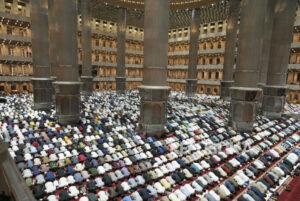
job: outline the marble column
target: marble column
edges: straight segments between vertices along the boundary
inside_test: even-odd
[[[199,44],[198,42],[199,36],[200,16],[200,10],[198,9],[193,9],[192,14],[192,20],[190,30],[190,36],[189,55],[188,73],[188,77],[186,80],[186,95],[189,96],[194,96],[197,90],[197,74],[198,54],[198,48]]]
[[[221,98],[225,100],[229,100],[230,98],[230,89],[233,85],[233,69],[235,62],[235,53],[237,37],[238,23],[240,8],[241,0],[232,0],[230,3],[229,9],[229,13],[227,21],[226,34],[225,54],[224,57],[223,79],[221,82]]]
[[[82,26],[82,54],[83,58],[82,63],[82,69],[81,82],[82,80],[81,93],[83,95],[88,96],[92,95],[93,89],[92,65],[92,53],[91,32],[91,16],[90,5],[90,0],[85,0],[81,2]]]
[[[56,41],[57,64],[56,73],[56,82],[54,82],[56,94],[56,112],[59,123],[64,125],[69,124],[74,124],[79,122],[80,114],[80,88],[81,82],[79,82],[78,62],[77,25],[77,8],[76,1],[72,0],[54,0],[54,10],[56,21],[57,30]]]
[[[273,119],[280,118],[283,113],[286,93],[286,81],[289,59],[290,52],[290,48],[292,40],[295,17],[298,4],[298,0],[277,0],[275,7],[275,12],[274,19],[272,36],[271,41],[270,56],[268,68],[266,84],[263,88],[263,96],[262,113],[269,118]]]
[[[270,53],[271,40],[273,28],[274,12],[276,1],[272,0],[267,0],[266,3],[266,13],[264,23],[264,28],[263,41],[262,45],[263,45],[260,64],[261,64],[260,70],[259,81],[258,86],[261,87],[266,83],[267,76],[267,72]]]
[[[55,101],[55,91],[53,83],[56,79],[56,68],[57,64],[56,59],[57,61],[56,52],[56,41],[55,43],[56,37],[56,23],[54,11],[54,7],[53,6],[54,0],[48,0],[48,22],[49,40],[49,57],[51,74],[52,84],[52,100]]]
[[[118,14],[117,33],[117,66],[116,73],[117,75],[115,79],[116,81],[116,89],[117,93],[121,93],[119,94],[125,93],[126,88],[125,84],[126,80],[125,73],[125,52],[126,32],[126,8],[120,8],[122,7],[118,8]]]
[[[51,110],[52,95],[50,74],[49,57],[49,52],[48,29],[48,9],[47,0],[31,0],[32,4],[31,5],[31,17],[30,15],[31,23],[31,30],[33,59],[34,77],[32,79],[32,83],[34,87],[34,109],[39,110]]]
[[[145,0],[144,11],[145,11],[144,22],[144,59],[143,80],[143,84],[138,87],[141,98],[141,116],[139,124],[139,130],[149,136],[155,136],[159,137],[163,134],[165,125],[167,121],[166,116],[166,109],[167,101],[171,88],[167,86],[166,79],[167,81],[167,69],[166,71],[167,64],[168,42],[169,13],[170,5],[170,0]]]
[[[241,4],[241,19],[239,31],[239,40],[238,45],[239,49],[238,52],[234,86],[230,88],[231,92],[231,123],[234,128],[239,131],[251,131],[257,112],[257,101],[261,91],[257,86],[259,78],[260,59],[262,39],[264,25],[265,11],[264,4],[265,6],[265,0],[243,0]]]

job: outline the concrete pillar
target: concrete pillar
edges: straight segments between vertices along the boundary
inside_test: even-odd
[[[34,78],[32,78],[32,82],[34,86],[34,109],[39,110],[51,110],[51,105],[52,95],[50,74],[49,57],[48,25],[48,21],[47,0],[32,0],[31,11],[31,27],[32,35],[31,33],[32,41],[33,60],[34,72]]]
[[[192,20],[190,30],[190,36],[189,55],[188,74],[188,79],[186,79],[186,95],[188,96],[192,96],[196,93],[197,85],[197,72],[198,52],[198,42],[199,36],[200,16],[200,10],[198,9],[193,9],[192,14]]]
[[[275,11],[271,43],[270,54],[270,58],[268,68],[267,79],[266,84],[263,88],[264,93],[263,98],[262,113],[268,117],[272,119],[276,118],[280,118],[283,112],[287,87],[286,86],[286,79],[289,61],[290,47],[292,39],[296,10],[298,6],[298,0],[291,0],[287,1],[283,0],[277,0],[275,7]]]
[[[258,86],[261,87],[266,83],[267,76],[267,72],[269,59],[271,41],[274,16],[274,10],[276,2],[277,1],[271,0],[267,0],[266,3],[266,13],[264,23],[264,29],[263,40],[262,45],[263,45],[262,49],[261,60],[260,64],[261,64],[260,70],[259,81]]]
[[[76,1],[72,0],[54,0],[54,10],[56,21],[58,34],[56,36],[56,49],[57,57],[56,82],[54,82],[55,86],[56,96],[56,111],[59,123],[64,125],[69,124],[73,124],[79,122],[80,112],[80,87],[78,67],[78,58],[77,54],[78,50],[77,37],[77,8]]]
[[[0,12],[5,12],[5,0],[0,0]]]
[[[90,0],[81,1],[82,26],[82,54],[83,58],[82,63],[82,69],[81,82],[82,80],[81,93],[83,95],[88,96],[92,95],[93,89],[92,65],[92,52],[91,31],[91,17],[90,4]]]
[[[26,3],[26,5],[25,10],[26,8],[25,13],[26,17],[30,17],[30,8],[31,6],[30,1]],[[49,10],[49,8],[47,9]],[[48,6],[49,6],[49,5],[48,4]],[[49,12],[50,11],[48,11],[48,12]]]
[[[12,14],[14,14],[18,15],[18,0],[13,0],[12,5]]]
[[[125,52],[126,32],[126,8],[120,8],[122,7],[118,8],[118,14],[117,33],[117,64],[116,73],[117,75],[115,79],[116,81],[116,89],[117,93],[125,93],[126,88],[125,85],[126,78],[125,75]]]
[[[265,0],[243,0],[241,4],[241,21],[239,31],[239,46],[237,61],[234,86],[230,88],[231,92],[231,118],[232,116],[231,122],[233,127],[239,131],[251,131],[256,116],[257,108],[257,102],[261,89],[257,87],[259,77],[260,59],[263,30],[264,26],[265,10],[264,6],[265,4]]]
[[[144,60],[143,81],[143,85],[138,87],[141,98],[141,118],[139,124],[140,131],[145,133],[150,136],[155,136],[160,137],[164,131],[164,127],[167,121],[166,116],[166,107],[167,101],[171,88],[167,86],[167,69],[168,35],[169,18],[170,0],[145,0],[145,4],[144,8],[145,12],[144,23]]]
[[[239,17],[241,0],[232,0],[230,3],[229,11],[229,15],[227,21],[226,35],[225,54],[223,73],[224,74],[223,79],[221,82],[221,97],[225,100],[229,100],[230,98],[230,87],[232,87],[233,83],[233,67],[235,63],[235,50],[237,37],[238,21]]]
[[[56,70],[57,62],[56,41],[56,31],[57,31],[54,9],[53,5],[54,1],[55,0],[48,0],[48,22],[49,40],[49,57],[51,74],[52,84],[52,92],[53,90],[52,96],[52,100],[55,101],[55,91],[53,83],[56,79]]]
[[[296,84],[297,84],[298,76],[298,72],[294,72],[293,82]]]

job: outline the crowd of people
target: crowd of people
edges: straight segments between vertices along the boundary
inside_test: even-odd
[[[270,120],[263,116],[257,116],[253,131],[249,133],[240,133],[228,126],[229,116],[229,102],[222,101],[217,96],[197,95],[193,98],[189,98],[180,92],[171,92],[167,107],[168,122],[165,128],[165,133],[162,138],[150,137],[135,131],[138,124],[140,99],[137,91],[129,91],[124,95],[119,95],[111,91],[96,92],[92,97],[82,97],[80,123],[75,126],[62,126],[57,123],[54,108],[48,112],[33,110],[33,98],[31,94],[6,95],[6,103],[0,103],[0,136],[7,145],[10,154],[14,159],[27,185],[32,191],[37,200],[60,201],[74,200],[85,201],[101,201],[120,200],[127,201],[160,200],[167,201],[204,200],[213,201],[237,199],[241,201],[259,201],[271,196],[287,177],[294,171],[298,171],[300,152],[300,122],[292,118],[283,118],[279,120]],[[291,105],[287,105],[285,109],[290,111]]]

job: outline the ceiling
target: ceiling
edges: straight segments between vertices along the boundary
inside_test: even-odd
[[[169,29],[173,29],[181,27],[185,27],[190,26],[191,22],[191,12],[192,8],[200,8],[201,24],[222,20],[226,19],[228,11],[229,0],[171,0],[170,16],[170,20]],[[127,25],[136,27],[143,28],[144,20],[144,15],[143,8],[144,0],[90,0],[91,4],[92,16],[99,19],[108,21],[117,22],[117,13],[119,5],[127,8]],[[80,11],[80,6],[78,6],[78,7]]]

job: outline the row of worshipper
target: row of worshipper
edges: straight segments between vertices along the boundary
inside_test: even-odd
[[[172,172],[172,165],[179,168],[180,166],[180,160],[177,161],[179,162],[173,161],[173,163],[167,163],[165,168],[164,164],[160,169],[158,168],[155,169],[154,174],[150,174],[150,178],[145,173],[143,179],[141,176],[136,177],[136,182],[130,180],[134,188],[136,184],[137,185],[142,185],[149,181],[149,180],[162,177],[165,174],[169,174],[167,173]],[[117,170],[114,175],[111,171],[110,173],[112,173],[107,177],[105,174],[102,179],[108,183],[103,182],[99,177],[95,180],[98,185],[98,187],[102,187],[106,185],[110,186],[109,185],[118,178],[122,179],[128,175],[128,169],[127,171],[124,167],[122,168],[124,175],[123,177],[122,172],[121,170],[121,172]],[[263,150],[265,149],[273,143],[276,143],[279,138],[274,136],[269,138],[271,140],[269,141],[265,141],[263,145],[263,143],[259,144],[261,146],[254,147],[251,151],[254,153],[259,154]],[[190,178],[193,176],[189,171],[193,172],[193,170],[198,168],[199,170],[199,166],[202,170],[201,163],[203,167],[210,168],[209,163],[205,163],[207,162],[202,160],[200,164],[194,163],[192,164],[190,169],[184,169],[183,172],[184,173],[186,178]],[[63,187],[69,185],[68,181],[72,183],[77,180],[78,182],[82,181],[82,176],[79,175],[81,174],[76,174],[74,180],[70,175],[66,180],[63,176],[63,178],[59,180],[58,185],[59,187]],[[231,159],[228,164],[226,164],[222,167],[224,170],[223,172],[220,170],[224,175],[224,171],[229,173],[229,174],[233,172],[234,170],[233,166],[234,167],[239,167],[237,166],[241,164],[235,160]],[[276,149],[272,150],[274,156],[279,157],[279,152],[281,155],[283,148],[277,147],[276,147]],[[99,168],[99,167],[93,173],[97,175],[97,171],[99,171],[98,173],[102,175],[105,171],[105,168],[104,168],[107,163],[103,167]],[[173,181],[172,183],[172,178],[168,177],[166,182],[164,179],[160,182],[168,186],[169,186],[168,182],[171,184],[175,183]],[[261,169],[264,169],[265,167],[261,162],[261,164],[256,161],[255,165]],[[159,158],[156,159],[159,161],[167,162],[166,161],[166,159],[163,155]],[[82,175],[88,179],[89,177],[88,172],[83,170]],[[247,155],[240,155],[242,156],[236,158],[240,160],[238,161],[243,161],[244,158],[247,158]],[[59,169],[57,174],[55,175],[64,175],[63,170]],[[67,168],[67,172],[75,172],[69,165]],[[75,166],[77,167],[79,171],[82,170],[83,165],[80,164]],[[143,170],[143,165],[139,165],[141,166],[134,166],[135,168]],[[287,134],[291,132],[281,132],[281,135],[277,135],[281,138],[285,133]],[[215,176],[215,173],[210,174],[212,178],[218,178],[218,176]],[[212,157],[212,162],[214,158],[218,159],[218,155]],[[253,175],[253,174],[250,169],[247,174]],[[108,166],[108,171],[113,167],[109,166]],[[90,169],[91,174],[92,176],[93,172],[91,168]],[[230,149],[227,149],[226,152],[230,152]],[[251,152],[247,152],[250,156],[251,156]],[[222,158],[222,154],[219,154],[220,158]],[[173,174],[175,178],[177,178],[176,174]],[[159,188],[159,184],[156,184],[157,188]],[[147,166],[146,160],[145,164],[145,168]],[[289,127],[293,128],[294,124]],[[113,179],[108,178],[110,175]],[[216,175],[220,175],[220,173],[216,173]],[[151,163],[147,165],[150,166],[151,168]],[[238,150],[234,151],[238,153]],[[88,165],[89,168],[92,165]],[[126,186],[126,183],[122,184]],[[52,186],[52,189],[56,189],[55,187],[53,188]],[[136,173],[135,169],[133,172]],[[50,179],[54,176],[50,177],[52,176],[49,177]],[[276,151],[278,152],[276,156]],[[120,176],[115,176],[115,175],[119,175]],[[116,194],[111,194],[114,195],[118,195]],[[131,165],[132,163],[128,164]],[[272,154],[272,152],[269,153]],[[161,164],[161,162],[160,163],[157,164]],[[285,129],[288,130],[290,129]]]
[[[251,184],[249,190],[245,193],[239,196],[237,200],[240,201],[261,201],[266,199],[267,198],[267,194],[275,191],[282,183],[281,181],[283,180],[293,172],[299,164],[300,152],[300,147],[297,147],[293,152],[288,154],[278,165],[274,167],[269,171],[260,179],[256,181]]]
[[[272,121],[260,116],[256,118],[258,122],[252,134],[238,133],[226,128],[228,110],[221,107],[212,107],[190,102],[179,103],[171,100],[168,107],[169,115],[169,122],[166,126],[166,131],[170,131],[170,136],[163,139],[149,138],[134,132],[138,116],[138,99],[133,92],[131,100],[108,93],[91,96],[82,106],[82,121],[80,125],[75,127],[69,126],[64,127],[56,124],[53,120],[53,112],[48,113],[30,110],[32,103],[27,99],[18,101],[18,97],[8,98],[8,105],[0,105],[3,114],[1,124],[2,135],[5,141],[9,146],[10,153],[14,157],[28,184],[36,192],[44,191],[47,181],[50,190],[54,185],[55,189],[51,194],[46,192],[48,197],[67,187],[77,184],[83,178],[82,182],[83,188],[87,188],[87,180],[89,180],[90,189],[97,178],[98,184],[97,191],[102,188],[107,192],[114,192],[115,183],[121,184],[118,191],[126,189],[120,182],[127,182],[131,188],[129,181],[137,183],[139,188],[144,185],[149,177],[155,182],[152,187],[156,190],[169,184],[174,185],[172,179],[177,183],[179,178],[175,175],[184,175],[183,180],[189,180],[196,170],[197,175],[202,174],[224,162],[231,173],[241,164],[242,157],[229,160],[232,156],[236,157],[243,148],[237,143],[242,142],[252,145],[261,141],[266,137],[270,136],[269,142],[264,143],[253,149],[254,154],[260,154],[262,150],[298,129],[299,125],[294,119],[283,119],[279,121]],[[235,144],[235,146],[226,149],[218,154],[210,150],[211,145],[226,145]],[[211,172],[207,178],[215,179],[219,177],[217,172]],[[182,145],[186,150],[183,154],[179,152]],[[130,115],[121,112],[123,110],[129,111]],[[167,179],[162,177],[165,175],[171,176]],[[112,193],[108,195],[122,196]],[[112,190],[106,191],[107,186]],[[68,190],[64,189],[63,196]],[[100,178],[104,184],[102,187]]]
[[[118,185],[110,187],[107,191],[100,190],[97,194],[105,194],[100,200],[106,200],[115,198],[115,197],[123,195],[131,190],[135,190],[138,188],[148,186],[145,188],[139,189],[137,195],[136,191],[131,195],[132,197],[125,196],[124,200],[147,200],[153,196],[156,197],[170,191],[175,184],[175,191],[169,195],[169,200],[186,200],[196,193],[202,193],[211,186],[213,186],[222,179],[235,172],[235,168],[227,174],[226,164],[218,168],[199,177],[195,180],[192,178],[199,175],[192,171],[193,175],[184,171],[176,171],[168,176],[159,176],[163,179],[155,179],[150,176],[142,177],[139,174],[135,179],[131,178],[118,183]],[[205,198],[209,200],[214,200],[215,197],[224,198],[231,196],[252,179],[254,179],[268,167],[271,163],[280,157],[280,154],[284,154],[294,144],[299,140],[299,135],[293,135],[293,136],[263,155],[259,160],[256,160],[244,170],[238,170],[236,175],[234,177],[230,178],[221,185],[218,188],[215,192],[211,191],[205,195]],[[87,184],[88,192],[94,194],[98,186],[101,190],[107,179],[104,175],[103,178],[98,177],[91,183],[88,179]],[[79,189],[73,186],[70,186],[68,191],[69,197],[67,195],[65,190],[61,192],[60,197],[63,196],[68,200],[82,192],[86,192],[82,186]],[[50,182],[46,182],[46,190],[56,191],[55,185]],[[200,164],[194,163],[190,166],[196,171]],[[33,191],[36,192],[40,187],[40,185]],[[289,170],[282,167],[286,173]],[[64,185],[70,185],[66,180]],[[189,183],[184,182],[185,180],[190,181]],[[106,184],[110,186],[112,184],[108,183]],[[247,153],[251,153],[250,149]],[[289,154],[288,158],[292,158]],[[180,188],[176,188],[177,184]],[[53,197],[49,196],[49,200]]]
[[[300,104],[296,104],[290,103],[287,102],[286,104],[285,102],[284,109],[287,114],[294,115],[299,115],[300,111]]]

